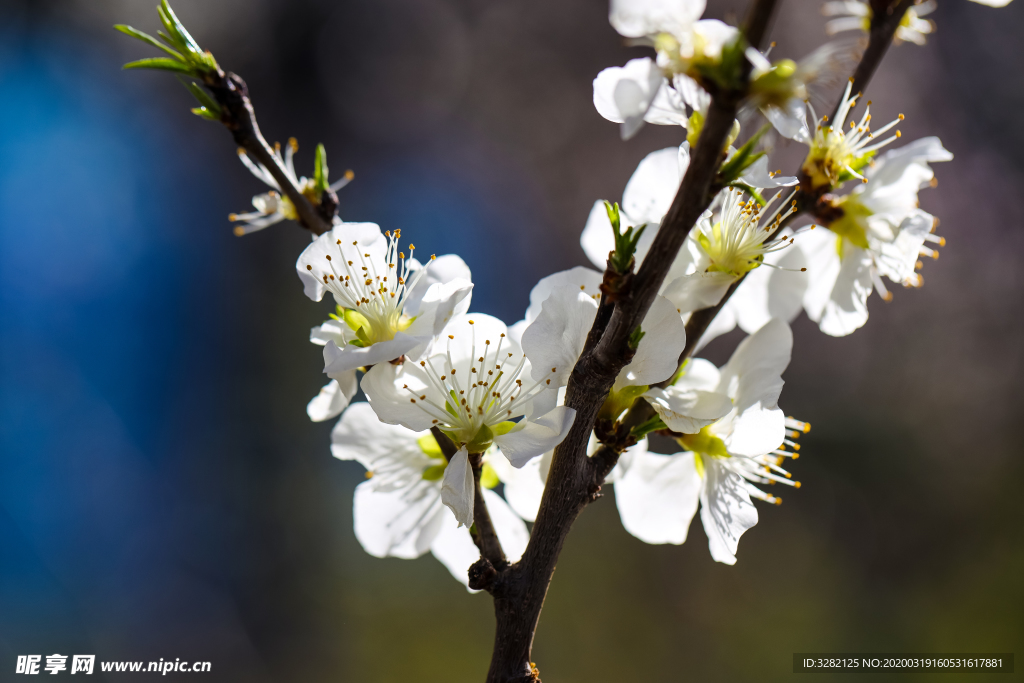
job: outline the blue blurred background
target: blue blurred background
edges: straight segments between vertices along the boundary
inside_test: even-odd
[[[117,21],[156,31],[155,0],[7,0],[0,9],[0,680],[11,680],[17,654],[95,654],[102,660],[209,659],[216,681],[479,681],[488,661],[493,626],[488,597],[468,595],[430,555],[417,561],[377,560],[363,554],[351,530],[351,499],[362,469],[329,457],[329,424],[309,424],[304,406],[323,382],[320,350],[306,339],[328,310],[305,299],[292,267],[309,236],[290,224],[237,240],[226,217],[264,189],[239,164],[226,131],[189,115],[190,97],[167,73],[120,72],[120,65],[150,51],[109,28]],[[872,298],[870,325],[847,339],[826,338],[801,317],[782,405],[814,425],[796,470],[805,485],[745,536],[734,568],[712,563],[698,524],[685,547],[648,547],[623,532],[610,496],[585,511],[565,548],[533,651],[546,681],[788,681],[794,651],[1021,651],[1024,640],[1024,468],[1021,445],[1024,312],[1020,197],[1024,152],[1020,2],[998,11],[960,0],[939,0],[938,31],[925,47],[894,48],[868,91],[879,121],[906,113],[905,136],[939,135],[957,160],[938,167],[939,189],[922,193],[923,208],[939,215],[950,246],[923,272],[928,285],[886,305]],[[603,0],[352,0],[179,0],[174,6],[202,45],[247,80],[268,139],[299,138],[299,168],[310,174],[315,142],[326,143],[332,170],[355,169],[356,182],[341,192],[341,216],[400,229],[428,252],[462,254],[474,272],[474,308],[515,322],[539,276],[586,262],[577,240],[594,198],[617,199],[637,162],[650,151],[679,143],[679,131],[649,126],[628,144],[592,109],[590,81],[602,69],[636,56],[609,27]],[[817,1],[786,0],[773,34],[781,56],[800,57],[825,40]],[[708,348],[708,357],[722,362],[738,339],[733,334]],[[744,5],[712,2],[708,14],[727,19]],[[778,168],[794,168],[800,150],[781,147]]]

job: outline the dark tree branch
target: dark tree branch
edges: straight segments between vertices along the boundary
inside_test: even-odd
[[[870,0],[872,15],[868,45],[852,77],[853,85],[851,91],[855,94],[864,92],[892,42],[899,25],[907,10],[914,4],[914,0]],[[832,113],[832,119],[839,107],[838,102]]]
[[[314,205],[291,180],[260,131],[246,85],[242,78],[233,73],[226,73],[218,68],[204,76],[204,84],[220,105],[222,112],[221,122],[231,131],[236,145],[242,148],[269,171],[283,192],[292,203],[299,217],[299,224],[318,236],[331,229],[338,204],[336,195],[330,190],[324,192],[319,205]]]
[[[483,466],[481,454],[470,454],[469,458],[473,473],[475,489],[474,494],[474,522],[472,532],[473,539],[481,554],[482,561],[487,562],[494,571],[501,571],[507,568],[508,564],[499,540],[482,493],[481,478]],[[471,581],[470,587],[478,590],[489,587],[489,582],[485,580],[475,582]],[[473,577],[472,567],[469,574]]]
[[[606,318],[609,303],[606,291],[596,325],[605,327],[596,343],[592,335],[571,374],[564,404],[576,410],[576,419],[566,439],[556,449],[531,538],[522,560],[500,574],[492,584],[497,622],[493,655],[487,683],[522,683],[539,680],[530,660],[533,638],[543,604],[562,546],[574,520],[587,504],[599,496],[601,483],[614,464],[614,457],[588,458],[586,450],[596,417],[615,379],[631,357],[628,339],[647,313],[671,265],[690,230],[713,199],[715,178],[749,76],[750,64],[743,59],[742,88],[714,92],[706,120],[681,186],[643,263],[625,291],[617,292],[610,317]],[[747,40],[755,46],[762,42],[776,0],[756,0],[747,28]]]

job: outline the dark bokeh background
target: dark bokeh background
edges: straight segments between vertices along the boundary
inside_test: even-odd
[[[25,1],[0,4],[0,680],[11,680],[16,654],[92,653],[105,660],[210,659],[216,681],[480,681],[493,637],[489,598],[468,595],[436,560],[377,560],[362,553],[351,530],[351,499],[362,469],[329,457],[329,424],[309,424],[303,408],[322,382],[320,351],[306,337],[328,310],[303,298],[292,264],[309,237],[290,224],[236,240],[225,217],[263,189],[239,164],[225,130],[189,115],[190,97],[167,73],[119,72],[120,64],[151,51],[109,28],[117,21],[156,31],[155,0]],[[872,298],[870,324],[849,338],[831,339],[801,317],[782,404],[787,411],[815,424],[795,469],[805,484],[744,537],[734,568],[712,562],[697,522],[685,547],[646,546],[623,532],[610,497],[585,511],[564,550],[538,633],[535,656],[546,681],[788,681],[793,651],[1024,651],[1024,450],[1020,444],[1024,347],[1024,241],[1019,208],[1024,138],[1020,128],[1023,3],[998,11],[960,0],[942,0],[930,45],[894,48],[869,91],[879,122],[903,111],[905,136],[940,135],[957,160],[937,167],[940,188],[922,194],[924,208],[940,216],[949,245],[924,271],[926,286],[886,305]],[[299,137],[301,169],[311,172],[313,144],[326,143],[332,169],[354,168],[357,181],[341,193],[342,217],[400,229],[428,252],[462,254],[475,273],[474,308],[515,321],[539,276],[586,262],[577,239],[594,198],[617,198],[639,159],[652,150],[679,143],[680,131],[650,126],[628,144],[592,109],[590,80],[603,68],[636,56],[607,25],[604,0],[179,0],[174,5],[201,44],[248,81],[267,138]],[[773,34],[780,55],[800,57],[824,40],[818,1],[786,0]],[[707,350],[719,362],[728,356],[734,335]],[[725,17],[743,5],[711,4],[710,16]],[[782,149],[779,167],[792,167],[799,151]]]

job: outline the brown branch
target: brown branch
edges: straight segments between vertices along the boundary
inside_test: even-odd
[[[522,683],[539,680],[530,660],[533,638],[545,597],[561,548],[574,520],[585,506],[599,496],[601,482],[614,464],[608,458],[588,459],[586,448],[600,408],[615,379],[631,356],[628,339],[646,315],[671,265],[690,230],[713,200],[715,176],[749,76],[750,64],[743,59],[742,88],[714,92],[711,105],[687,171],[657,236],[627,291],[617,293],[611,314],[597,344],[588,344],[572,372],[566,391],[565,405],[576,410],[575,423],[564,441],[556,449],[531,538],[521,561],[495,577],[489,589],[494,597],[497,624],[493,655],[487,683]],[[756,0],[747,29],[747,38],[753,46],[761,43],[776,0]]]
[[[236,145],[242,148],[268,170],[283,192],[292,203],[299,217],[298,224],[317,235],[323,234],[331,229],[338,204],[336,194],[328,189],[322,196],[319,205],[314,205],[291,180],[260,131],[246,85],[242,78],[235,74],[218,69],[207,73],[203,78],[204,84],[214,97],[222,110],[221,122],[231,131]]]
[[[872,16],[869,34],[869,43],[852,77],[853,85],[851,93],[863,93],[885,55],[907,10],[914,4],[914,0],[870,0],[869,4],[872,11]],[[832,111],[832,119],[838,110],[839,102]]]
[[[481,559],[470,568],[470,587],[478,590],[488,588],[491,582],[491,572],[498,572],[507,568],[508,564],[484,499],[480,480],[483,467],[481,454],[470,454],[469,458],[474,478],[474,524],[471,530],[474,541],[481,553]]]

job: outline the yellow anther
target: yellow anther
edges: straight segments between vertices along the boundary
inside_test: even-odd
[[[233,232],[236,237],[240,237],[245,235],[245,229],[240,226],[236,226],[233,230]]]

